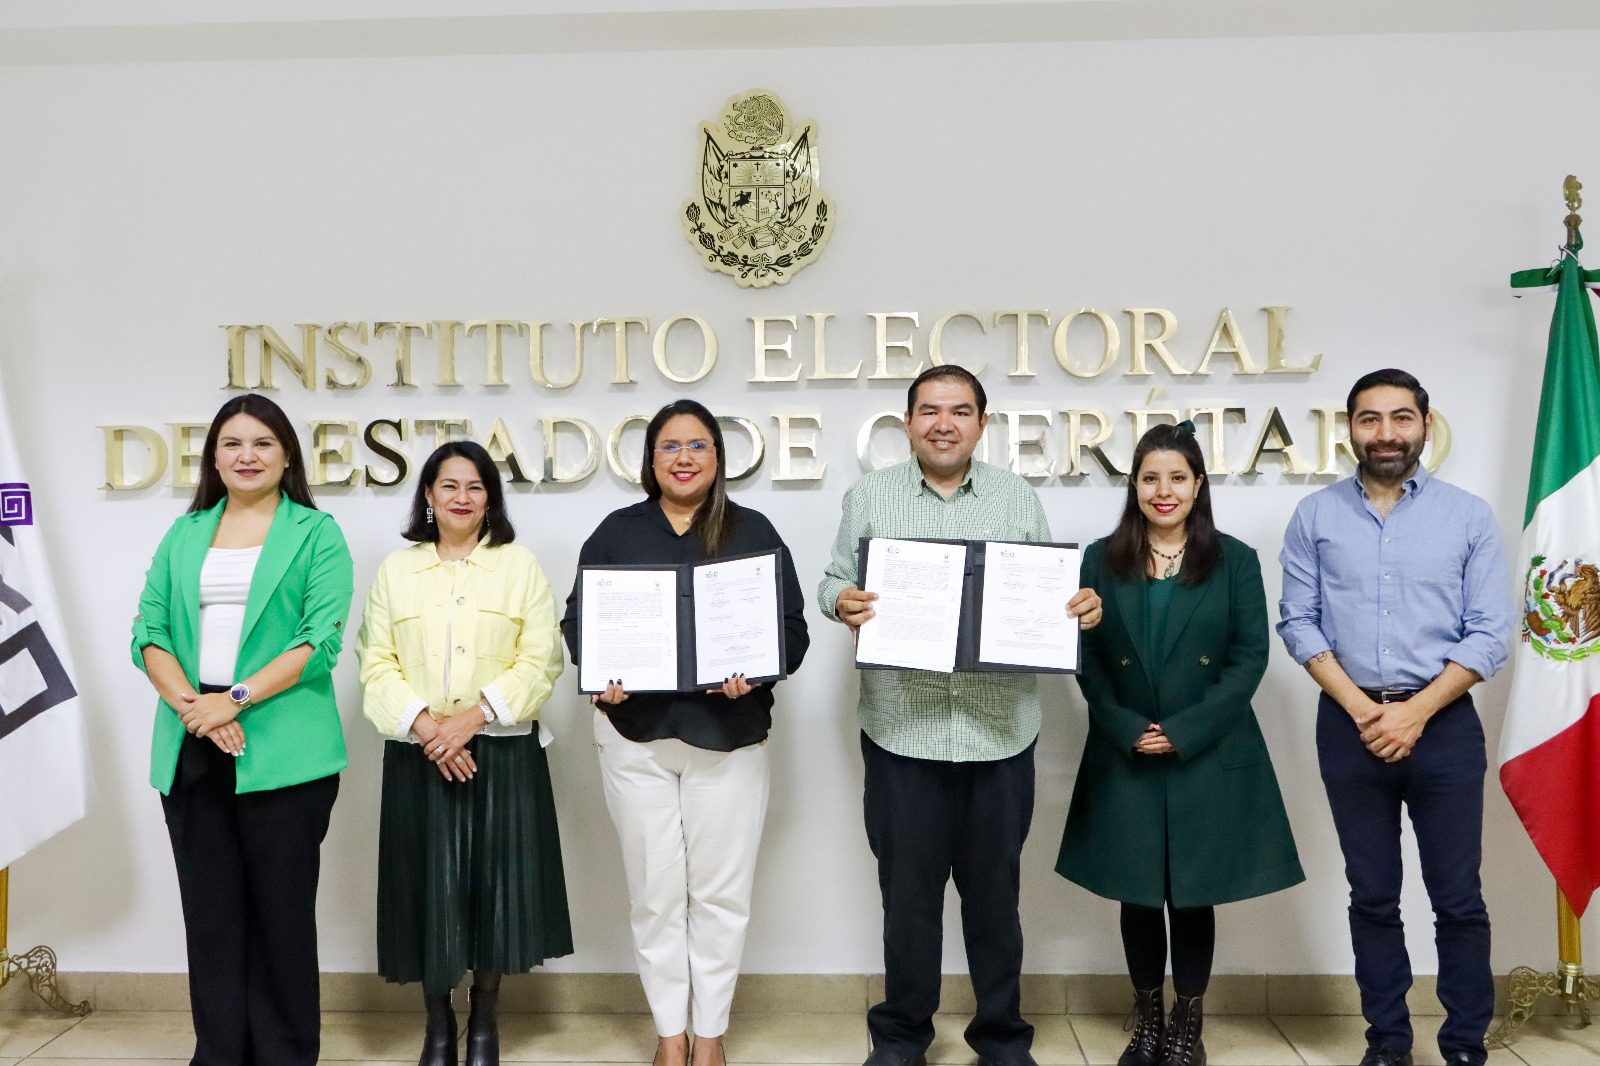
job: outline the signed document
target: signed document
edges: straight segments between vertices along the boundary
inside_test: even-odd
[[[1018,543],[989,542],[985,550],[978,660],[983,664],[1066,670],[1078,669],[1079,621],[1067,615],[1066,604],[1080,589],[1081,549]]]
[[[783,634],[779,601],[779,556],[775,553],[736,559],[726,559],[693,567],[694,631],[696,650],[696,685],[707,687],[719,686],[733,674],[744,674],[748,679],[774,678],[783,674]]]
[[[586,568],[581,571],[579,648],[581,655],[579,689],[585,693],[602,692],[610,679],[620,679],[628,692],[677,691],[679,682],[677,606],[679,573],[674,569],[607,569]]]
[[[875,615],[859,628],[856,660],[859,664],[896,667],[950,673],[955,666],[967,554],[966,545],[874,538],[868,541],[863,591],[877,593],[879,598],[873,605]]]

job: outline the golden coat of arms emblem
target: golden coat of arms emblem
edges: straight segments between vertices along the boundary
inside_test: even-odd
[[[810,119],[796,127],[777,94],[755,88],[730,99],[717,126],[702,123],[703,142],[699,192],[685,203],[682,216],[684,231],[708,269],[729,276],[743,288],[783,284],[818,257],[830,237],[834,223],[833,206],[820,188],[816,124]]]

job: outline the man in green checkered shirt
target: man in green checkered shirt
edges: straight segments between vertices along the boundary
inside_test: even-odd
[[[1034,747],[1041,722],[1034,674],[860,670],[859,714],[865,771],[864,809],[868,839],[877,860],[884,905],[885,999],[867,1013],[873,1049],[864,1066],[924,1066],[939,1000],[945,886],[952,875],[961,896],[964,941],[978,1010],[964,1035],[986,1066],[1032,1066],[1032,1027],[1021,1018],[1019,983],[1023,946],[1019,917],[1020,857],[1034,806]],[[987,423],[985,390],[971,372],[947,364],[924,371],[909,388],[906,430],[915,454],[907,462],[868,474],[847,491],[830,563],[818,592],[824,614],[855,629],[873,616],[873,595],[855,587],[858,546],[861,536],[1048,542],[1049,528],[1037,494],[1022,477],[971,458]],[[1086,588],[1062,607],[1089,629],[1101,620],[1100,597]]]

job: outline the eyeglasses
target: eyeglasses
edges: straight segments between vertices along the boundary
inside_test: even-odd
[[[693,441],[684,446],[677,443],[670,443],[658,446],[654,450],[658,453],[675,456],[686,449],[692,456],[699,457],[713,450],[714,446],[711,442],[703,441]]]

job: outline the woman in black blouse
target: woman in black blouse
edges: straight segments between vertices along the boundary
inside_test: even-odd
[[[769,766],[765,743],[771,723],[772,689],[737,676],[706,692],[628,694],[615,682],[595,698],[594,730],[610,813],[619,833],[631,904],[631,921],[638,964],[659,1035],[655,1066],[679,1066],[689,1060],[688,1016],[692,1000],[694,1025],[693,1066],[723,1066],[723,1044],[747,926],[754,868],[768,798]],[[677,564],[778,549],[782,560],[786,669],[797,669],[809,644],[801,590],[788,549],[765,516],[730,500],[725,489],[723,434],[709,409],[683,398],[659,410],[646,429],[641,479],[648,499],[610,514],[582,546],[580,565]],[[561,624],[575,663],[578,656],[576,584]]]

